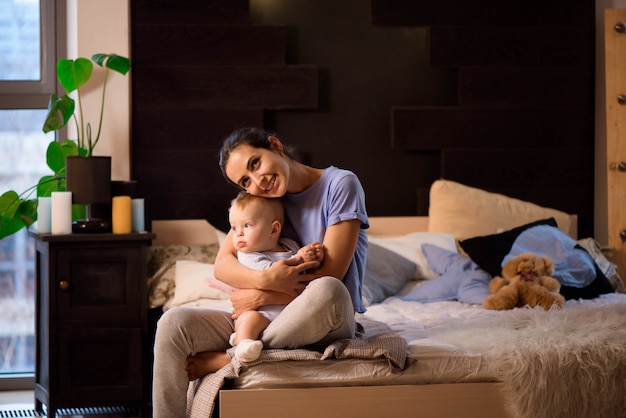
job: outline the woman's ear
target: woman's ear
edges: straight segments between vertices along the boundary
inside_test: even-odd
[[[269,136],[268,139],[270,146],[271,149],[276,151],[281,155],[283,155],[283,145],[279,139],[277,137],[273,136]]]

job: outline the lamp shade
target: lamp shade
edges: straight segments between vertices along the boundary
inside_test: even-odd
[[[66,158],[66,190],[72,192],[72,203],[77,204],[87,204],[110,203],[111,199],[111,156],[94,156],[86,157],[72,156]]]

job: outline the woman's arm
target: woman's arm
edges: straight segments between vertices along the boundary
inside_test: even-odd
[[[289,260],[282,260],[275,263],[267,269],[263,270],[253,270],[242,265],[238,260],[236,254],[236,250],[232,242],[231,232],[230,230],[216,257],[214,271],[216,278],[230,285],[239,289],[247,289],[268,290],[286,294],[295,297],[302,291],[310,279],[306,279],[300,274],[302,271],[316,266],[316,262],[307,262],[299,265]],[[271,302],[273,303],[284,303],[282,302]]]
[[[355,220],[343,221],[328,227],[325,233],[323,241],[324,253],[324,259],[322,265],[318,268],[311,271],[318,277],[325,276],[331,276],[342,280],[346,274],[353,258],[356,248],[361,224],[359,220]]]

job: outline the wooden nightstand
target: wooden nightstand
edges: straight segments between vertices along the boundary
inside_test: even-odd
[[[155,235],[151,233],[111,234],[78,234],[62,235],[40,234],[32,231],[28,234],[36,240],[36,324],[35,409],[41,412],[44,404],[47,408],[47,416],[54,417],[59,408],[71,408],[118,406],[137,408],[147,417],[150,384],[146,381],[149,351],[147,329],[147,292],[146,287],[147,249]]]

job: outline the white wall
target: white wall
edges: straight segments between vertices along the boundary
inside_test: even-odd
[[[96,53],[114,53],[128,57],[130,53],[130,41],[129,0],[67,0],[67,9],[68,58],[89,57]],[[125,76],[110,71],[107,85],[102,133],[94,153],[96,155],[112,155],[112,180],[130,180],[130,81],[132,71]],[[85,119],[92,122],[92,131],[95,137],[99,115],[101,98],[100,85],[104,71],[99,66],[95,66],[93,79],[85,86],[87,94],[83,95],[83,111],[87,115]],[[71,129],[68,137],[75,138]],[[96,87],[88,91],[91,84]]]

